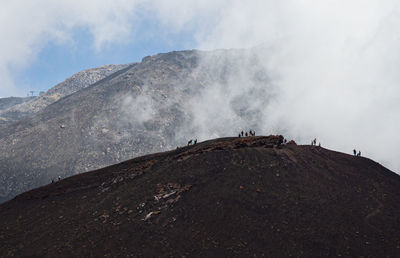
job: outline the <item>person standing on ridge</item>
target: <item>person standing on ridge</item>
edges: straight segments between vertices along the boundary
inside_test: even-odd
[[[357,153],[355,149],[353,149],[354,156],[356,156],[356,152]]]

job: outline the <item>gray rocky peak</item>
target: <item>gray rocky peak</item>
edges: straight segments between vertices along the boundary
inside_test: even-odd
[[[112,74],[128,66],[128,63],[123,65],[106,65],[95,68],[84,70],[73,75],[37,97],[32,98],[24,98],[25,101],[22,101],[6,108],[1,109],[1,101],[0,104],[0,125],[9,124],[18,120],[36,113],[42,110],[46,107],[62,98],[82,89],[94,83],[99,81]]]
[[[142,62],[125,66],[113,74],[105,67],[81,72],[58,85],[44,95],[27,104],[27,110],[35,113],[26,118],[4,126],[0,133],[0,200],[6,200],[26,190],[48,183],[59,176],[65,177],[110,165],[141,155],[172,149],[186,144],[188,139],[205,139],[229,135],[236,135],[236,130],[245,125],[259,133],[262,111],[268,104],[269,89],[268,78],[257,57],[250,55],[246,50],[220,50],[216,51],[179,51],[145,57]],[[98,81],[88,86],[94,80]]]

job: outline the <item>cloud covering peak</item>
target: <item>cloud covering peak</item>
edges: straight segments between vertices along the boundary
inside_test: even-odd
[[[209,0],[199,1],[176,0],[166,1],[157,0],[75,1],[26,0],[4,2],[0,9],[0,35],[3,39],[0,43],[0,96],[21,95],[14,83],[16,71],[30,65],[40,51],[50,42],[74,46],[74,31],[83,27],[92,37],[92,48],[99,52],[104,46],[130,42],[133,47],[140,36],[136,32],[140,26],[148,26],[143,19],[157,25],[148,27],[157,30],[148,32],[149,37],[160,33],[166,35],[183,32],[188,33],[200,49],[259,47],[259,56],[268,76],[272,80],[268,86],[274,88],[276,97],[265,109],[264,124],[270,128],[277,128],[299,141],[307,142],[317,136],[325,146],[348,152],[354,148],[361,149],[364,154],[372,156],[399,171],[400,165],[397,160],[397,147],[400,143],[397,133],[400,129],[400,73],[396,70],[400,65],[400,53],[398,49],[400,38],[400,7],[397,1],[360,0],[344,1],[289,0],[213,1]],[[210,92],[204,92],[204,96],[213,96],[209,101],[220,102],[225,89],[217,86]],[[232,83],[227,96],[234,96],[239,91]],[[200,100],[192,106],[202,104]],[[200,119],[208,119],[206,114]],[[257,106],[262,106],[262,100]]]

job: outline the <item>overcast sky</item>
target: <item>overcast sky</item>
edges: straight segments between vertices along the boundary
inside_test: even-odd
[[[400,9],[398,1],[358,0],[286,0],[251,0],[247,1],[231,0],[204,0],[200,1],[178,0],[116,0],[112,1],[100,0],[20,0],[16,1],[2,1],[0,13],[0,97],[26,95],[29,90],[46,90],[82,69],[113,63],[127,63],[140,60],[143,56],[175,50],[199,48],[204,49],[253,47],[261,44],[271,50],[265,58],[266,65],[275,78],[279,78],[280,98],[271,106],[274,116],[269,122],[286,124],[289,133],[293,138],[305,140],[315,135],[330,147],[344,151],[357,147],[394,170],[400,170],[397,147],[400,143],[397,133],[400,129],[400,74],[398,70],[400,66]]]

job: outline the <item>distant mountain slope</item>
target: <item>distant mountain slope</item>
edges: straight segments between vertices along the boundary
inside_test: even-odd
[[[128,66],[129,65],[106,65],[99,67],[85,70],[77,73],[68,78],[64,81],[58,84],[43,94],[38,97],[26,99],[7,108],[1,108],[1,101],[0,104],[0,125],[9,124],[23,118],[36,113],[42,110],[49,105],[57,101],[63,97],[67,96],[88,86]]]
[[[0,111],[1,111],[16,105],[29,101],[37,97],[34,96],[32,97],[16,97],[0,98]]]
[[[27,192],[0,206],[0,236],[2,245],[0,256],[33,257],[183,257],[400,257],[400,177],[372,160],[336,152],[315,146],[279,145],[279,136],[264,137],[228,138],[213,140],[167,152],[141,157],[99,170],[79,175]]]
[[[0,114],[1,114],[3,111],[13,107],[14,106],[30,101],[36,98],[37,97],[33,96],[31,97],[16,97],[0,98]],[[4,124],[9,122],[9,117],[11,116],[10,112],[9,114],[2,116],[0,115],[0,121],[0,126]]]
[[[204,123],[191,112],[191,105],[195,104],[198,96],[206,91],[212,100],[212,90],[227,91],[232,83],[245,83],[247,92],[238,94],[232,103],[226,103],[234,108],[235,123],[229,127],[235,128],[242,123],[257,131],[261,130],[257,125],[259,113],[252,110],[252,104],[246,94],[256,94],[267,96],[272,93],[267,92],[268,80],[257,59],[248,59],[246,50],[222,50],[209,52],[195,51],[185,51],[166,53],[144,58],[141,63],[131,65],[89,86],[58,100],[34,115],[4,127],[0,132],[0,200],[6,200],[24,191],[47,183],[59,176],[64,177],[98,168],[148,153],[171,149],[186,143],[188,137],[193,137],[199,126],[208,127]],[[209,127],[209,136],[230,133],[222,130],[227,126],[225,121],[221,121],[221,128]],[[241,79],[241,72],[251,75],[251,78]],[[213,115],[206,110],[202,114]],[[234,78],[232,82],[226,78]],[[267,105],[260,101],[259,105]],[[216,110],[223,106],[219,104]]]

